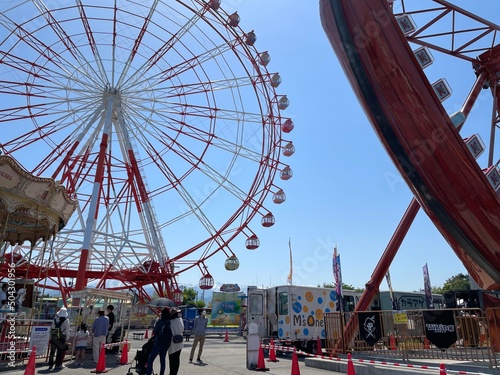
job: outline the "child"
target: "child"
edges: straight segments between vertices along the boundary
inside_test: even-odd
[[[87,329],[87,324],[83,323],[82,323],[79,330],[76,335],[75,361],[75,366],[83,365],[83,363],[85,356],[85,352],[87,347],[89,335],[89,333]]]

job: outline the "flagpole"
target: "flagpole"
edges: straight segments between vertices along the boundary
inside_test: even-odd
[[[289,274],[287,280],[287,281],[289,285],[293,285],[292,282],[293,274],[293,270],[292,253],[291,242],[291,238],[289,238],[289,249],[290,265],[290,269]]]
[[[333,255],[333,270],[336,286],[336,291],[339,311],[342,313],[344,309],[343,302],[342,280],[341,273],[340,255],[337,254],[337,247],[335,244]]]

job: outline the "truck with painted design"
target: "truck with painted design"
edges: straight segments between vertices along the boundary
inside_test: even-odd
[[[327,312],[333,312],[338,310],[338,304],[337,295],[334,289],[327,288],[287,285],[260,289],[254,286],[249,286],[247,292],[247,324],[256,323],[258,327],[258,333],[263,340],[270,340],[272,337],[276,345],[291,345],[302,350],[313,352],[318,339],[325,340],[325,331],[323,315]],[[344,311],[353,311],[356,304],[359,299],[360,294],[353,291],[344,291],[343,301]]]

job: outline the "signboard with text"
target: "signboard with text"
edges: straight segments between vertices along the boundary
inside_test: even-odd
[[[50,326],[33,326],[31,331],[30,342],[29,348],[32,349],[34,345],[36,348],[36,355],[45,355],[47,352],[50,336]]]

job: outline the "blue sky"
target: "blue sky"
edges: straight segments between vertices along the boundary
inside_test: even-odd
[[[290,237],[293,252],[294,284],[317,285],[333,281],[331,262],[333,246],[337,245],[341,258],[344,283],[362,288],[368,280],[411,200],[412,194],[398,173],[369,124],[340,67],[321,26],[317,1],[263,0],[246,1],[224,1],[222,5],[226,11],[237,10],[241,18],[240,26],[245,30],[255,30],[257,37],[256,48],[262,51],[268,50],[272,59],[267,69],[279,72],[283,80],[277,92],[288,95],[291,103],[285,114],[293,119],[296,127],[290,135],[297,150],[289,161],[293,171],[293,178],[282,185],[287,196],[286,202],[272,209],[277,221],[273,228],[257,231],[262,245],[255,251],[240,250],[237,254],[240,260],[240,269],[231,273],[223,270],[217,256],[209,262],[211,273],[219,283],[234,283],[263,286],[285,284],[289,269],[288,241]],[[390,268],[393,289],[406,291],[423,289],[423,265],[428,264],[432,286],[442,286],[447,279],[459,273],[466,273],[465,268],[422,210],[417,216]],[[475,77],[469,64],[434,53],[435,63],[429,69],[430,81],[445,76],[453,91],[453,96],[444,103],[450,115],[460,107]],[[490,97],[485,91],[482,95],[468,121],[487,130],[491,114]],[[485,1],[468,9],[484,16],[500,14],[500,3],[493,1]],[[182,274],[178,283],[196,283],[196,276]],[[476,129],[466,127],[463,134],[473,134]],[[459,6],[468,2],[454,1]],[[384,281],[380,289],[388,289]],[[482,137],[487,140],[486,132]]]
[[[224,270],[225,255],[220,252],[205,262],[218,285],[224,283],[265,286],[285,284],[289,271],[289,240],[293,251],[293,283],[301,285],[319,285],[333,282],[332,265],[333,249],[336,245],[341,256],[344,283],[361,288],[367,282],[411,200],[412,195],[373,131],[350,87],[322,28],[319,15],[318,1],[280,0],[223,0],[221,7],[229,14],[237,11],[241,18],[240,27],[247,32],[254,30],[257,37],[255,47],[260,52],[269,51],[272,60],[267,67],[270,73],[278,72],[283,81],[276,90],[278,95],[287,95],[291,105],[281,114],[294,120],[295,130],[283,137],[293,141],[297,152],[290,158],[282,157],[281,162],[291,165],[294,177],[286,182],[277,178],[276,184],[285,190],[287,201],[275,206],[270,193],[265,203],[277,219],[272,228],[262,228],[258,214],[250,227],[260,239],[260,247],[253,251],[245,250],[245,235],[237,238],[230,244],[240,261],[239,269],[232,272]],[[390,269],[394,289],[408,291],[423,289],[423,265],[428,264],[432,286],[442,286],[447,279],[466,270],[422,210],[414,222]],[[475,79],[470,63],[434,53],[435,63],[425,70],[431,82],[445,77],[453,90],[453,94],[444,104],[450,114],[460,108]],[[491,114],[491,98],[489,92],[483,91],[463,131],[464,137],[478,132],[487,143]],[[187,221],[178,220],[165,228],[164,237],[172,241],[166,245],[172,258],[184,250],[183,243],[199,235]],[[500,14],[499,0],[483,0],[471,8],[470,1],[458,0],[452,2],[486,18]],[[212,200],[206,213],[215,224],[227,220],[225,202]],[[177,281],[182,285],[196,285],[201,275],[198,268],[181,274]],[[186,188],[195,196],[205,198],[201,180],[192,180]],[[155,206],[159,214],[181,208],[177,202],[161,202]],[[248,175],[234,168],[234,181],[249,179]],[[211,167],[217,169],[228,160],[213,159]],[[430,0],[418,0],[423,8],[430,6]],[[86,39],[76,34],[75,41],[84,45]],[[151,51],[158,41],[152,41],[145,46]],[[148,183],[154,183],[155,175],[147,175]],[[486,162],[483,156],[477,161],[484,167]],[[24,54],[21,44],[14,53]],[[63,72],[57,83],[65,82]],[[31,154],[21,156],[31,162]],[[380,289],[388,289],[384,282]],[[30,25],[36,28],[38,20]],[[126,38],[128,32],[120,30]],[[26,122],[30,130],[33,124]],[[119,56],[127,55],[120,50]],[[60,96],[63,90],[55,92]]]

